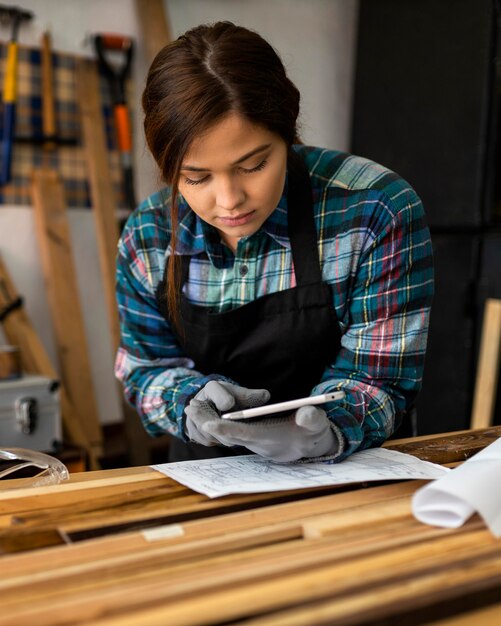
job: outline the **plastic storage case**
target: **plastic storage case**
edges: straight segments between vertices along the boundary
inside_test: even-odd
[[[43,376],[33,375],[27,375],[20,378],[0,381],[0,448],[7,447],[27,448],[44,452],[51,452],[58,448],[62,440],[62,429],[58,381]]]

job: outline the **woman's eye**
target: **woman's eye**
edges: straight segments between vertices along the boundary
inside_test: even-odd
[[[185,181],[184,182],[188,185],[196,185],[204,183],[208,178],[208,176],[206,176],[200,179],[192,179],[185,177]]]
[[[267,162],[267,160],[265,159],[258,164],[258,165],[253,168],[248,169],[246,168],[241,168],[242,173],[247,174],[253,173],[262,170],[265,166]]]
[[[264,159],[256,166],[252,168],[246,168],[240,167],[238,171],[244,174],[251,174],[258,171],[262,170],[267,164],[267,160]],[[207,175],[202,178],[198,179],[191,179],[185,176],[184,179],[184,183],[187,185],[197,185],[205,183],[211,176]]]

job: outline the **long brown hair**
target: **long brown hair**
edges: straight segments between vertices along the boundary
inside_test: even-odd
[[[193,28],[165,47],[158,53],[149,70],[142,98],[145,134],[148,146],[166,183],[171,186],[171,255],[169,259],[167,281],[167,304],[171,320],[178,328],[179,261],[176,252],[178,213],[177,203],[178,185],[182,161],[193,140],[230,112],[237,112],[253,123],[260,125],[279,135],[289,147],[297,140],[297,121],[300,97],[299,91],[288,78],[281,60],[271,45],[255,32],[228,22],[219,22],[212,25],[203,25]]]

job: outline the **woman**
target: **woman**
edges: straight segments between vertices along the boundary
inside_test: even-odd
[[[257,34],[228,22],[192,29],[159,52],[150,69],[143,97],[145,137],[168,187],[144,201],[129,219],[119,245],[117,277],[122,340],[115,368],[129,402],[136,407],[150,435],[173,434],[170,461],[253,452],[276,461],[340,460],[357,450],[379,445],[393,433],[420,389],[433,284],[431,246],[420,200],[410,186],[394,173],[370,161],[343,153],[298,144],[299,93],[272,47]],[[346,399],[321,406],[304,406],[290,415],[253,422],[231,422],[219,416],[226,411],[333,391],[344,390]]]

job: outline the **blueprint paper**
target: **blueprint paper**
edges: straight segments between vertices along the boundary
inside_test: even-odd
[[[251,493],[268,492],[371,481],[409,479],[436,479],[446,474],[449,470],[439,465],[420,460],[413,456],[382,448],[359,451],[336,465],[324,462],[303,464],[281,464],[268,461],[256,455],[247,455],[161,464],[152,467],[193,490],[213,498],[234,493]]]
[[[461,526],[475,511],[479,513],[495,536],[501,538],[501,491],[499,486],[501,474],[501,437],[437,481],[418,490],[414,495],[412,503],[412,509],[415,516],[421,522],[436,526],[454,528]]]

